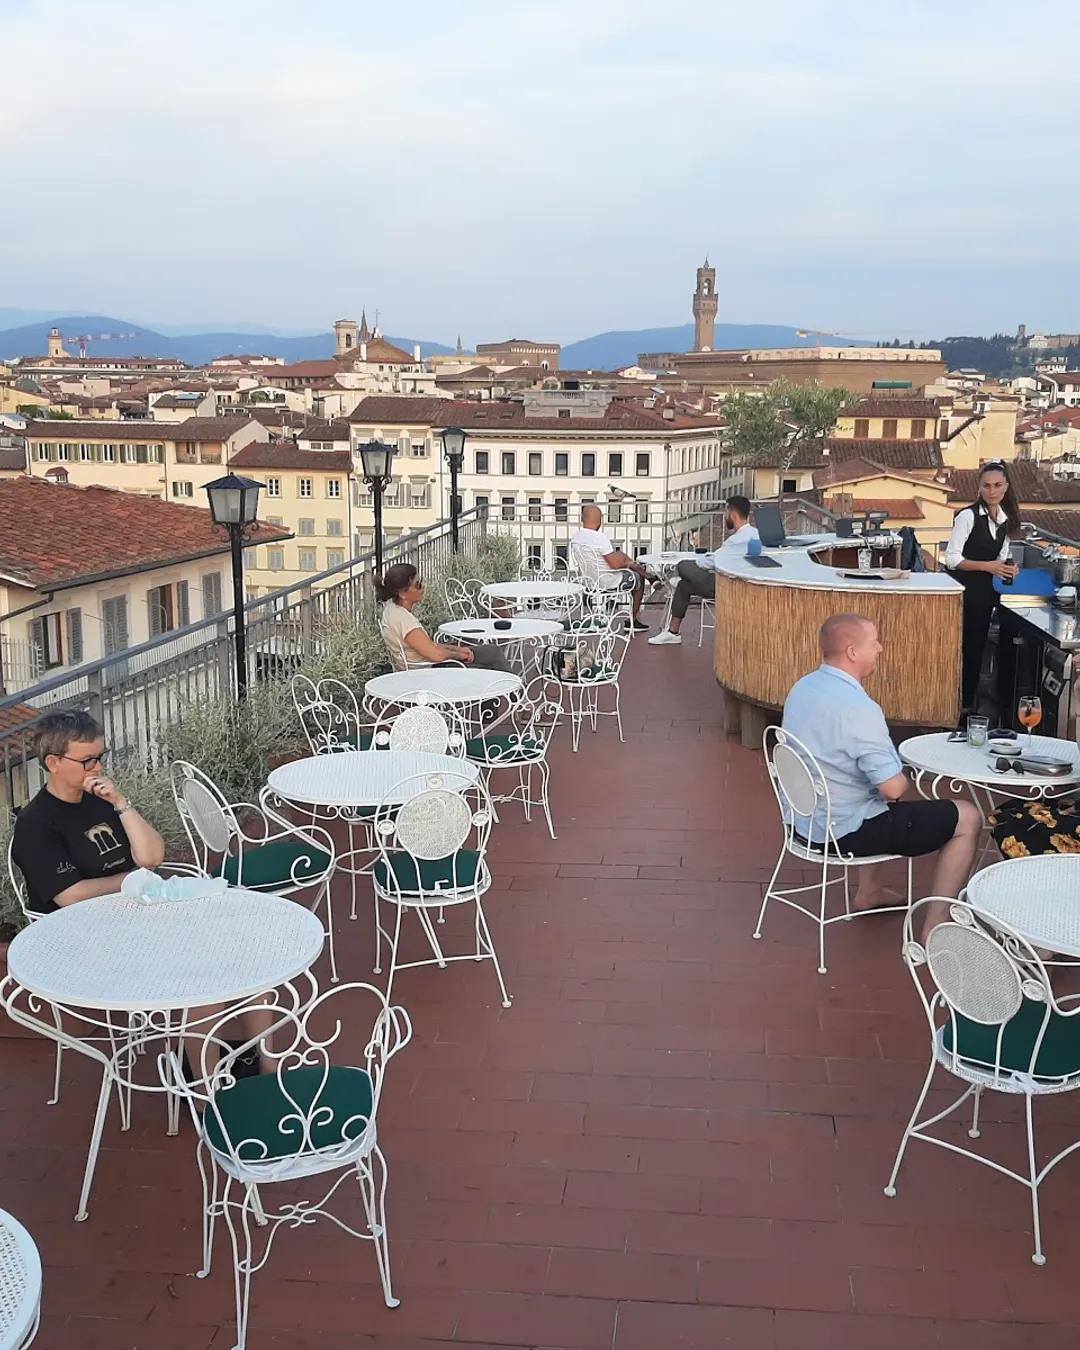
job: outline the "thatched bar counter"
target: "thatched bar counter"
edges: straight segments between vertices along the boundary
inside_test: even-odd
[[[715,676],[726,695],[726,729],[740,734],[747,748],[759,748],[769,713],[781,708],[793,682],[820,664],[817,637],[820,626],[830,614],[859,612],[876,623],[884,648],[876,674],[865,682],[868,693],[881,704],[889,723],[934,727],[955,727],[959,712],[962,587],[943,572],[924,572],[889,581],[841,577],[837,566],[851,567],[851,543],[818,538],[804,546],[765,551],[781,565],[775,568],[758,568],[742,554],[717,554]]]

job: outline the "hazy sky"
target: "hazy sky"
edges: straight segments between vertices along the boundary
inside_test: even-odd
[[[466,343],[512,335],[567,341],[599,331],[685,322],[695,269],[707,251],[717,268],[721,320],[783,322],[874,337],[1033,329],[1080,331],[1080,170],[1074,104],[1080,5],[1068,0],[446,0],[0,0],[0,139],[7,171],[0,206],[0,305],[87,312],[165,323],[248,321],[317,332],[366,305],[391,333]]]

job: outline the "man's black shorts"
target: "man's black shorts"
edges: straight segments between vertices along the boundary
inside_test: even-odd
[[[839,853],[862,857],[886,854],[914,857],[936,852],[951,839],[957,828],[959,814],[955,802],[948,800],[904,801],[891,803],[886,811],[868,819],[856,830],[836,840]]]

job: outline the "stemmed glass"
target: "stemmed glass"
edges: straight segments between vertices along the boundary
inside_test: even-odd
[[[1034,696],[1022,696],[1018,704],[1018,718],[1022,725],[1026,727],[1028,732],[1028,741],[1027,748],[1029,755],[1032,748],[1032,729],[1040,723],[1042,718],[1042,710],[1040,697]]]

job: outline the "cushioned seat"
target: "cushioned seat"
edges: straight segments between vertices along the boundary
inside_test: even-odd
[[[358,1139],[367,1128],[372,1108],[372,1088],[368,1073],[360,1068],[331,1067],[325,1077],[322,1067],[302,1067],[277,1073],[266,1073],[240,1079],[233,1086],[221,1089],[215,1096],[216,1111],[208,1107],[205,1113],[205,1131],[210,1144],[221,1152],[233,1151],[240,1160],[250,1162],[289,1157],[339,1146],[346,1140]],[[310,1143],[304,1143],[304,1125],[297,1115],[309,1120]],[[317,1108],[312,1119],[313,1103]]]
[[[363,733],[358,736],[352,735],[342,738],[342,743],[346,744],[355,749],[365,751],[371,749],[373,738],[370,733]]]
[[[231,853],[225,860],[222,875],[232,883],[255,889],[272,889],[277,886],[285,886],[320,877],[331,864],[331,856],[325,851],[307,844],[297,838],[286,838],[265,844],[250,846],[244,851],[242,873],[239,858]]]
[[[455,854],[435,860],[416,859],[404,852],[396,852],[389,855],[389,872],[385,860],[381,858],[374,865],[374,880],[383,891],[391,890],[390,877],[391,871],[397,890],[403,893],[413,893],[471,887],[476,883],[481,856],[474,850],[461,850]]]
[[[478,760],[487,760],[500,763],[512,762],[518,758],[532,758],[542,747],[540,742],[528,737],[523,738],[512,733],[492,735],[466,740],[466,752],[468,757]]]
[[[997,1062],[1005,1069],[1026,1073],[1031,1072],[1033,1046],[1042,1028],[1047,1009],[1045,1003],[1025,999],[1019,1011],[1005,1026],[1001,1038],[1000,1057],[997,1048],[999,1026],[976,1023],[957,1013],[956,1018],[958,1042],[957,1052],[961,1058],[992,1067]],[[1080,1073],[1080,1031],[1076,1018],[1051,1013],[1033,1070],[1036,1078],[1064,1078]],[[944,1048],[951,1053],[953,1046],[952,1024],[947,1022],[943,1030]]]

